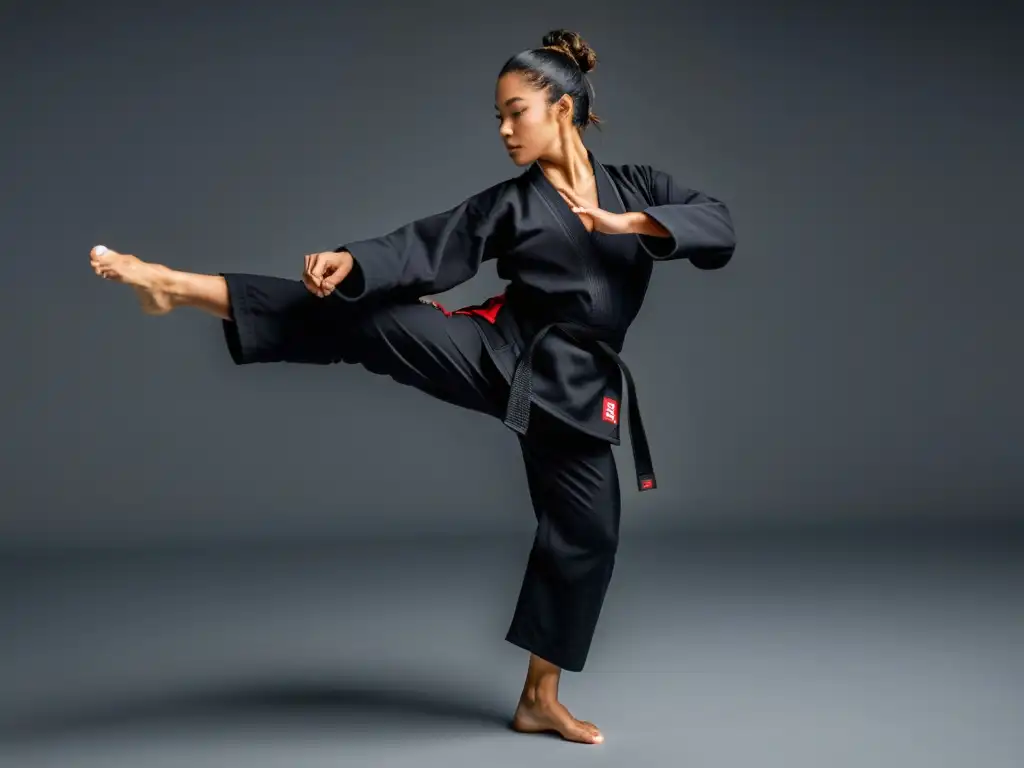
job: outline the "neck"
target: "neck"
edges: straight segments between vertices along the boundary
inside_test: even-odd
[[[544,173],[557,184],[561,183],[573,188],[586,185],[595,173],[591,166],[587,150],[578,131],[572,126],[561,131],[558,138],[550,150],[542,155],[537,161]]]

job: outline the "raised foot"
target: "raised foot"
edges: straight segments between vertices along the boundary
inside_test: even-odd
[[[143,312],[152,315],[163,315],[175,308],[170,294],[166,289],[165,283],[168,270],[162,266],[145,262],[133,255],[120,253],[100,245],[90,251],[90,263],[95,273],[103,278],[131,286],[136,294]]]
[[[532,702],[522,699],[519,704],[512,722],[512,729],[522,733],[535,733],[552,732],[560,734],[564,739],[575,742],[593,744],[603,743],[604,738],[600,731],[592,722],[578,720],[558,701]]]

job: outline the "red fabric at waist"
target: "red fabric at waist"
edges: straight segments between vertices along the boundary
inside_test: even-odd
[[[482,317],[492,324],[495,323],[498,313],[504,305],[506,297],[504,293],[489,298],[482,303],[477,305],[471,305],[454,310],[448,310],[438,302],[432,300],[428,302],[443,312],[446,316],[457,315],[476,315]]]

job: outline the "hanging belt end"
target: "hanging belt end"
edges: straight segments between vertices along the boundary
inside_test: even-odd
[[[529,418],[518,417],[509,415],[504,420],[504,425],[512,431],[522,436],[527,435],[529,423]]]
[[[637,477],[639,491],[646,491],[656,489],[657,485],[655,477],[653,473],[648,474],[639,474]]]

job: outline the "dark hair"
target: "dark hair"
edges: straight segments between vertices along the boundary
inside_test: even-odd
[[[522,73],[527,81],[539,89],[548,89],[548,104],[554,103],[566,93],[572,96],[574,105],[573,123],[582,131],[589,125],[600,125],[601,121],[592,111],[592,89],[586,74],[596,67],[597,57],[592,48],[576,33],[559,29],[551,31],[543,37],[543,47],[520,52],[509,59],[499,73],[499,77],[511,72]]]

